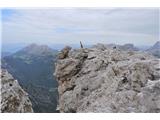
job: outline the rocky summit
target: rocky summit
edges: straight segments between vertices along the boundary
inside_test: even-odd
[[[20,113],[33,112],[32,105],[29,99],[28,95],[20,86],[17,80],[14,79],[11,74],[9,74],[7,70],[3,69],[1,71],[1,98],[0,96],[1,100],[1,105],[0,103],[1,110],[0,112],[15,113]]]
[[[152,56],[144,52],[137,51],[125,50],[119,48],[113,47],[108,47],[104,45],[100,44],[91,48],[87,48],[75,49],[73,50],[69,47],[64,48],[59,54],[60,55],[56,63],[56,67],[54,75],[56,76],[59,85],[58,89],[59,95],[59,104],[57,108],[62,112],[107,112],[111,113],[118,112],[160,112],[160,68],[159,59]]]

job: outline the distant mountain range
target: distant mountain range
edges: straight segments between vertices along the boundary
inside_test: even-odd
[[[118,49],[126,51],[126,50],[129,51],[138,51],[139,49],[132,44],[116,45],[118,44],[103,44],[99,43],[95,45],[92,47],[96,47],[102,49],[103,47],[103,49],[107,48],[111,48]]]
[[[137,51],[141,51],[146,52],[153,55],[154,56],[160,58],[160,41],[157,41],[155,44],[147,49],[148,48],[144,48],[142,49],[137,47],[132,44],[126,44],[122,45],[110,44],[106,45],[109,47],[115,47],[122,50]]]
[[[153,46],[146,50],[148,52],[154,55],[155,56],[160,58],[160,41],[157,41]]]
[[[12,74],[14,78],[18,80],[20,84],[29,94],[29,96],[33,105],[33,108],[34,112],[56,112],[57,100],[58,95],[57,92],[57,83],[53,75],[54,69],[54,64],[56,60],[57,50],[54,50],[45,45],[42,45],[32,44],[22,49],[11,55],[4,56],[2,60],[2,68],[6,69]]]
[[[14,53],[22,49],[27,46],[29,45],[25,43],[12,43],[10,44],[2,44],[2,52],[7,52]],[[49,47],[55,50],[60,50],[64,48],[64,47],[67,45],[65,44],[47,44],[48,46]],[[67,44],[69,46],[71,46],[73,48],[80,48],[80,44]],[[84,47],[88,47],[87,48],[92,46],[93,45],[88,45],[84,44]]]

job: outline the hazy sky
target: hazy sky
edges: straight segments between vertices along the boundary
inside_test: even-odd
[[[107,43],[116,43],[120,44],[129,43],[133,43],[136,45],[151,45],[155,43],[155,42],[159,40],[159,13],[158,9],[153,8],[153,9],[149,8],[145,9],[136,8],[132,9],[126,8],[59,8],[47,9],[2,9],[2,39],[3,43],[29,43],[52,44],[79,44],[80,39],[84,44]]]

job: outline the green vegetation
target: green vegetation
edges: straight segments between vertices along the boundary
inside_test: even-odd
[[[12,55],[4,57],[2,61],[2,67],[6,68],[19,82],[22,87],[29,93],[29,96],[33,105],[34,112],[56,112],[57,100],[58,95],[57,88],[57,82],[54,77],[53,75],[54,71],[54,62],[56,61],[56,57],[57,51],[51,49],[43,46],[32,45],[25,48]]]

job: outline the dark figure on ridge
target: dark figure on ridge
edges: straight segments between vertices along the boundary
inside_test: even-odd
[[[81,48],[83,48],[82,42],[80,41]]]

